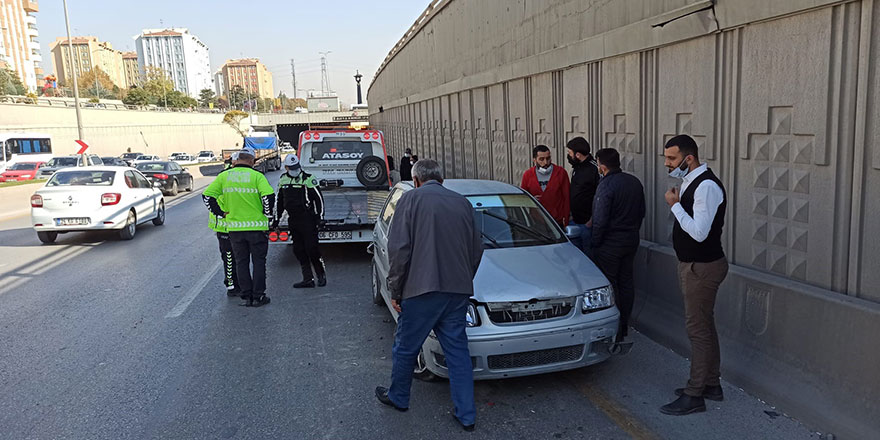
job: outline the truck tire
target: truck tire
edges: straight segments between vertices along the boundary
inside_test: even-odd
[[[388,188],[388,175],[385,161],[381,158],[377,156],[367,156],[358,163],[356,170],[356,176],[361,184],[368,188]]]

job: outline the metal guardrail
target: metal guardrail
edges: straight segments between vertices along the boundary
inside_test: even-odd
[[[170,108],[154,106],[140,106],[102,102],[96,103],[81,100],[80,104],[80,108],[84,108],[108,110],[144,111],[161,112],[192,113],[205,113],[224,114],[225,110],[218,109],[196,108]],[[75,108],[74,101],[64,99],[48,98],[32,98],[25,96],[0,96],[0,104],[13,104],[32,105],[48,107],[62,107]]]

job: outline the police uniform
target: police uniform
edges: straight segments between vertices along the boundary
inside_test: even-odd
[[[294,284],[294,288],[311,287],[315,286],[312,267],[317,278],[317,285],[322,286],[326,285],[325,265],[319,249],[318,230],[318,223],[323,219],[323,199],[319,189],[317,179],[302,170],[297,157],[292,153],[285,158],[284,165],[288,172],[281,176],[278,187],[276,211],[279,217],[286,210],[288,214],[288,224],[292,241],[293,252],[300,263],[303,277],[303,282]],[[278,219],[273,227],[277,227]]]
[[[236,275],[233,250],[226,225],[226,219],[223,217],[219,217],[209,210],[209,226],[216,234],[218,240],[220,253],[224,271],[224,284],[226,287],[228,296],[237,296],[241,293],[238,284]],[[223,196],[221,195],[217,200],[220,209],[224,210]],[[207,196],[203,196],[203,200],[210,210]]]
[[[273,220],[274,191],[263,174],[246,165],[238,164],[220,174],[204,191],[204,196],[210,211],[217,217],[222,217],[229,235],[235,261],[235,270],[242,297],[248,306],[259,306],[269,303],[269,298],[265,295],[266,285],[266,258],[268,250],[268,229]],[[248,154],[255,157],[253,149],[245,148],[236,154]],[[223,207],[219,204],[218,199],[222,199]],[[251,272],[251,262],[253,266],[253,276]]]

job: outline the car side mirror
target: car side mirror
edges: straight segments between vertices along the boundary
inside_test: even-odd
[[[570,225],[569,225],[565,227],[565,234],[569,239],[573,239],[578,237],[581,235],[580,226]]]

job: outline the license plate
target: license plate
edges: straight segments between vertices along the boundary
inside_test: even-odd
[[[318,235],[319,239],[324,240],[351,240],[353,236],[352,231],[320,231]]]
[[[57,226],[66,226],[83,225],[87,225],[91,222],[89,218],[59,218],[55,220]]]

